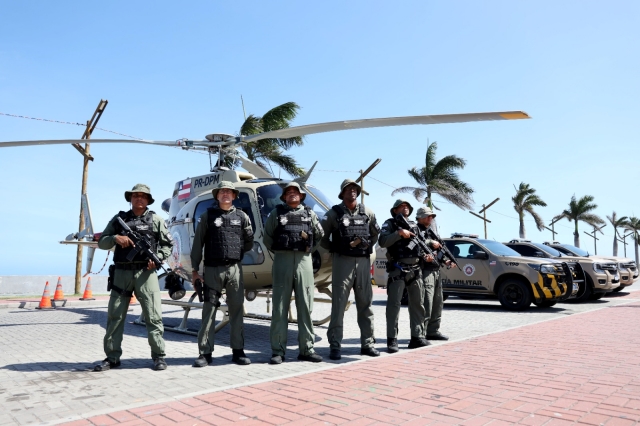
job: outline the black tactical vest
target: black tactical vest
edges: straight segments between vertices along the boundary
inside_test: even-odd
[[[304,209],[300,212],[286,209],[284,205],[276,205],[278,224],[274,232],[272,250],[308,251],[313,245],[313,228],[311,218],[311,211],[308,206],[304,206]],[[302,238],[302,232],[306,233],[307,239]]]
[[[156,214],[152,211],[149,211],[143,216],[137,218],[131,209],[127,212],[121,211],[118,214],[131,230],[143,235],[147,235],[151,243],[153,252],[157,252],[157,243],[156,236],[153,229],[153,215]],[[147,263],[148,261],[147,257],[143,254],[139,253],[134,257],[132,261],[127,260],[127,256],[134,247],[129,247],[123,248],[116,243],[114,257],[114,263],[142,262]],[[119,234],[124,235],[124,231],[116,220],[115,225],[116,233]]]
[[[331,207],[337,214],[338,229],[332,233],[331,241],[331,248],[333,252],[348,256],[359,257],[369,256],[372,252],[372,248],[370,242],[370,236],[369,217],[365,212],[365,208],[363,204],[359,204],[357,212],[351,216],[346,214],[345,210],[342,206],[338,205]],[[369,243],[366,248],[352,247],[351,244],[357,237]]]
[[[204,262],[205,266],[219,266],[221,260],[240,261],[242,257],[244,218],[238,209],[230,213],[218,208],[207,208],[208,226],[205,241],[205,247]]]
[[[407,258],[418,258],[420,253],[419,246],[413,243],[410,238],[402,238],[387,249],[392,259],[397,260]],[[417,234],[419,231],[416,223],[407,219],[407,221],[410,225],[414,234]],[[395,231],[399,229],[395,223],[395,219],[389,219],[391,230]]]

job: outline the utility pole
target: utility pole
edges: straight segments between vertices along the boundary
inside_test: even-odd
[[[597,255],[597,240],[600,240],[596,237],[596,233],[599,231],[602,235],[604,233],[600,230],[603,228],[608,225],[605,224],[600,227],[599,228],[594,225],[592,225],[594,229],[592,233],[587,233],[586,231],[582,231],[586,234],[594,239],[594,254]]]
[[[627,234],[623,234],[622,239],[618,239],[618,241],[622,242],[624,246],[624,257],[626,257],[626,245],[627,247],[628,243],[626,243],[626,237],[627,237],[633,234],[633,232],[631,232]]]
[[[558,218],[554,220],[549,224],[551,227],[551,228],[544,226],[548,231],[549,229],[552,233],[552,241],[555,241],[555,236],[558,232],[557,233],[554,229],[554,225],[558,220],[559,222],[560,218]]]
[[[82,199],[86,196],[86,191],[88,176],[88,169],[89,161],[95,160],[90,154],[90,143],[86,142],[83,148],[80,143],[71,145],[78,150],[83,156],[83,170],[81,192],[81,202],[79,220],[79,233],[85,229],[85,217]],[[100,118],[108,103],[108,100],[101,100],[91,118],[87,121],[86,128],[81,138],[89,140],[93,131],[97,125]],[[80,294],[81,289],[82,267],[82,261],[83,249],[82,245],[78,244],[77,249],[75,280],[75,295]]]
[[[487,239],[487,223],[491,223],[491,221],[486,218],[486,213],[487,209],[497,202],[501,198],[496,198],[496,199],[492,201],[492,202],[485,206],[483,203],[483,208],[478,212],[481,214],[477,214],[471,211],[468,212],[471,213],[471,214],[483,220],[484,222],[484,238]],[[479,215],[482,214],[482,216]]]
[[[377,158],[364,172],[363,170],[359,170],[360,175],[356,180],[355,182],[358,183],[359,181],[361,188],[361,204],[364,204],[364,197],[365,195],[369,195],[369,193],[364,190],[364,177],[370,172],[381,162],[381,158]]]

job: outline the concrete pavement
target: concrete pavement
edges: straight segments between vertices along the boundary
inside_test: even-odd
[[[636,326],[640,304],[640,294],[634,292],[583,305],[565,304],[553,308],[514,313],[502,310],[496,302],[447,300],[442,330],[452,336],[452,342],[367,360],[360,356],[354,308],[346,314],[345,349],[343,361],[314,364],[292,361],[298,353],[294,345],[289,348],[287,362],[280,366],[268,366],[268,322],[246,320],[247,351],[254,363],[246,368],[229,364],[228,329],[220,333],[213,366],[201,370],[189,367],[197,352],[195,338],[166,332],[169,369],[164,372],[152,372],[144,327],[128,325],[124,342],[123,368],[105,373],[90,373],[90,361],[100,360],[105,310],[101,307],[67,308],[49,312],[12,309],[0,310],[0,337],[4,347],[0,359],[0,424],[58,422],[82,418],[78,424],[174,424],[269,423],[273,424],[348,423],[482,424],[582,422],[588,424],[632,424],[640,419],[640,395],[638,347],[640,332]],[[374,306],[378,342],[384,342],[384,296],[377,293]],[[316,328],[318,353],[328,357],[325,326]],[[405,347],[408,337],[407,313],[402,311],[401,340]],[[168,320],[181,317],[181,310],[166,313]],[[317,303],[314,318],[329,308]],[[290,344],[295,343],[295,325],[290,326]],[[49,342],[45,348],[35,345],[40,340]]]

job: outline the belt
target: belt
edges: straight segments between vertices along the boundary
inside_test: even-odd
[[[215,260],[204,262],[205,266],[211,267],[224,266],[229,266],[236,265],[239,261],[240,260],[220,259],[213,259]]]
[[[418,264],[420,260],[420,258],[402,258],[397,261],[398,264],[409,267]]]
[[[148,263],[115,263],[115,269],[126,270],[139,270],[146,269],[148,265]]]

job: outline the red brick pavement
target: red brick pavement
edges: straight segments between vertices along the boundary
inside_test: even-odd
[[[561,425],[575,423],[587,425],[631,425],[640,421],[640,325],[640,302],[566,317],[455,343],[410,351],[310,374],[183,399],[171,403],[148,406],[77,421],[75,425],[102,425],[116,423],[124,425],[181,425],[242,423],[247,424],[340,424],[481,425],[490,424]]]

